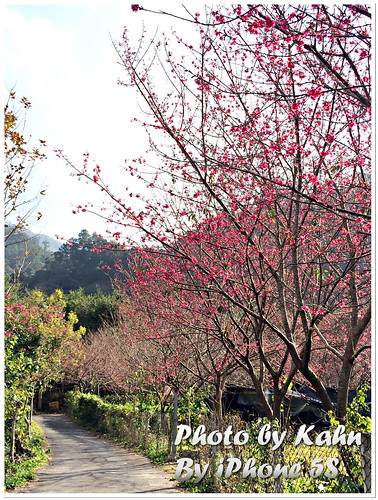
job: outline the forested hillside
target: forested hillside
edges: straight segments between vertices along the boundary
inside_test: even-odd
[[[88,293],[94,293],[97,289],[108,293],[112,293],[112,281],[116,274],[116,267],[121,264],[127,267],[128,251],[121,248],[116,244],[108,241],[95,233],[91,235],[87,230],[82,230],[77,237],[72,238],[48,259],[42,269],[38,270],[30,279],[26,280],[26,285],[30,288],[37,288],[51,294],[55,289],[60,289],[65,292],[81,288]]]
[[[11,281],[19,282],[24,286],[31,289],[35,288],[51,294],[57,289],[67,292],[73,290],[82,289],[87,293],[93,293],[97,291],[112,293],[112,280],[116,277],[117,268],[121,263],[123,268],[127,268],[128,257],[130,252],[121,248],[118,244],[108,241],[95,233],[91,234],[84,229],[79,234],[60,246],[58,250],[53,253],[48,240],[29,231],[15,232],[7,239],[5,250],[5,273]]]

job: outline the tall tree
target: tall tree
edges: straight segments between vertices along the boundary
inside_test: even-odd
[[[16,104],[16,94],[12,90],[9,94],[4,110],[5,168],[4,197],[4,212],[5,226],[9,228],[5,235],[5,242],[15,232],[26,228],[32,217],[36,217],[38,221],[43,215],[39,212],[35,214],[40,198],[44,191],[33,193],[29,190],[28,183],[36,167],[42,160],[46,159],[46,155],[41,151],[46,145],[45,141],[40,139],[38,146],[31,145],[30,138],[26,136],[24,131],[26,115],[26,111],[30,108],[31,104],[26,97],[22,97],[18,106]],[[15,218],[14,224],[10,225],[10,217]]]
[[[165,253],[151,256],[143,252],[143,259],[133,259],[134,269],[132,275],[127,271],[117,279],[117,287],[126,298],[120,306],[120,316],[126,329],[130,328],[130,318],[134,318],[132,338],[140,339],[139,346],[146,344],[148,350],[152,343],[165,352],[163,368],[164,372],[171,366],[172,374],[177,370],[197,379],[197,384],[213,388],[214,411],[217,421],[221,426],[222,416],[222,398],[226,382],[240,365],[236,360],[237,353],[229,350],[218,338],[225,335],[226,322],[218,310],[221,306],[219,300],[215,306],[205,292],[200,294],[184,288],[179,282],[181,277],[174,261]],[[158,363],[154,362],[153,369],[157,369]],[[173,381],[177,376],[169,375]],[[178,388],[184,382],[180,381]],[[137,324],[135,318],[139,319]]]
[[[64,313],[64,301],[62,292],[58,289],[52,296],[46,297],[39,291],[34,291],[29,294],[19,294],[16,286],[6,295],[5,312],[5,338],[4,342],[5,380],[5,434],[6,454],[13,462],[16,458],[17,453],[22,454],[26,434],[25,419],[30,428],[30,417],[34,395],[45,388],[53,381],[61,380],[64,374],[63,364],[66,358],[74,360],[77,350],[77,342],[83,333],[83,329],[74,332],[73,327],[77,319],[72,312],[66,320]],[[18,451],[16,446],[18,442]]]
[[[339,393],[338,415],[345,416],[348,390],[359,359],[369,348],[368,333],[370,318],[370,113],[369,12],[363,7],[306,5],[301,7],[289,6],[207,9],[203,20],[197,13],[192,19],[195,34],[189,42],[174,34],[148,40],[144,35],[137,44],[130,43],[126,30],[121,42],[114,45],[127,74],[124,84],[134,87],[145,103],[147,119],[141,122],[149,133],[152,148],[161,160],[154,163],[155,175],[143,175],[150,168],[143,158],[129,165],[129,173],[143,180],[156,196],[145,200],[144,210],[133,209],[127,201],[116,197],[99,173],[99,166],[89,172],[87,159],[83,169],[71,164],[79,176],[95,183],[114,202],[114,212],[108,216],[111,221],[140,228],[148,249],[154,243],[166,249],[179,266],[185,266],[181,289],[189,287],[198,293],[205,288],[226,302],[225,308],[233,318],[235,309],[250,320],[253,336],[240,332],[246,350],[259,353],[263,366],[273,378],[278,403],[289,386],[276,367],[289,362],[317,391],[326,410],[334,410],[323,380],[324,368],[315,362],[320,349],[326,350],[337,368]],[[269,345],[279,346],[281,359],[276,358],[275,365],[265,356]],[[278,406],[266,410],[270,419],[278,414]]]
[[[65,292],[82,288],[87,293],[94,293],[98,290],[108,293],[112,291],[112,279],[115,275],[117,263],[123,262],[126,267],[129,252],[116,243],[109,241],[96,233],[90,234],[85,228],[76,237],[72,238],[48,259],[43,269],[35,273],[27,282],[28,287],[36,287],[51,294],[57,287]]]

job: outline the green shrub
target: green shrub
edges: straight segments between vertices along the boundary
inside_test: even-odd
[[[82,288],[76,290],[72,290],[65,295],[66,305],[66,314],[72,311],[77,315],[78,319],[77,328],[81,326],[85,328],[87,332],[94,332],[105,325],[113,325],[117,316],[120,297],[117,293],[107,294],[98,289],[95,293],[90,294],[85,292]]]
[[[41,429],[34,421],[31,428],[32,432],[32,437],[26,441],[25,446],[27,450],[24,457],[19,457],[16,462],[11,462],[9,456],[6,456],[5,461],[5,474],[4,481],[6,490],[10,490],[24,485],[29,481],[35,478],[35,473],[38,468],[48,462],[48,450],[46,446],[46,442]]]
[[[72,391],[66,394],[65,404],[68,414],[79,423],[84,426],[107,436],[127,446],[132,447],[143,453],[156,463],[163,463],[168,457],[168,441],[165,436],[157,435],[150,429],[151,417],[156,415],[148,410],[156,409],[150,400],[147,403],[143,394],[139,403],[131,403],[117,404],[108,402],[93,394],[84,394],[76,391]]]

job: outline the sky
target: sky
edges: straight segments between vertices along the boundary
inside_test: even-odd
[[[25,95],[32,105],[27,114],[25,133],[32,135],[32,143],[42,139],[47,142],[47,159],[38,166],[30,181],[28,194],[45,189],[46,193],[41,199],[38,209],[43,215],[39,222],[31,221],[30,229],[34,232],[65,239],[76,236],[82,228],[102,235],[109,227],[102,219],[88,213],[73,214],[76,205],[97,200],[99,195],[91,186],[81,183],[70,175],[70,170],[61,159],[57,158],[54,149],[61,149],[76,165],[81,165],[83,154],[89,152],[94,161],[98,162],[105,173],[121,186],[125,179],[121,168],[125,160],[142,155],[148,148],[148,139],[143,131],[132,119],[141,113],[134,90],[118,86],[117,81],[125,76],[110,38],[117,41],[121,39],[124,26],[128,29],[130,36],[137,40],[142,31],[144,25],[148,33],[154,33],[158,24],[160,30],[169,30],[172,24],[177,28],[180,22],[166,16],[160,16],[143,12],[132,12],[129,0],[118,3],[83,3],[37,3],[7,2],[3,9],[4,72],[4,94],[13,89],[19,99]],[[160,2],[149,0],[140,4],[147,8],[158,9],[184,14],[181,5],[174,2]],[[197,3],[190,1],[190,9],[203,7],[202,2]],[[185,23],[181,22],[180,29],[186,31]]]

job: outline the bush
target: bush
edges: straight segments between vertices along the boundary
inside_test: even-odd
[[[65,402],[68,414],[81,424],[91,429],[106,433],[114,437],[123,437],[122,429],[126,420],[131,426],[131,421],[136,418],[132,412],[132,405],[128,403],[124,404],[114,404],[105,402],[98,396],[91,394],[85,394],[74,391],[70,391],[66,396]]]
[[[117,317],[119,297],[116,293],[106,294],[100,290],[97,290],[96,293],[88,294],[81,288],[77,290],[72,290],[65,295],[66,305],[66,315],[70,312],[74,312],[78,318],[77,329],[81,326],[86,328],[87,332],[93,332],[105,325],[112,325]]]
[[[4,335],[5,395],[4,401],[5,433],[5,452],[12,462],[17,461],[17,454],[22,455],[25,441],[29,433],[31,400],[36,393],[46,388],[51,382],[61,380],[64,375],[63,362],[68,359],[73,360],[77,354],[78,341],[83,333],[82,328],[74,332],[73,327],[78,318],[71,312],[66,320],[64,316],[64,311],[65,304],[62,292],[58,290],[47,298],[42,292],[36,290],[23,294],[16,288],[8,291],[5,296]]]
[[[76,391],[72,391],[66,394],[65,404],[68,414],[76,421],[80,424],[86,427],[99,432],[127,446],[132,447],[143,453],[156,463],[163,463],[168,456],[168,440],[166,436],[161,435],[159,431],[155,433],[151,430],[153,418],[157,418],[157,414],[152,412],[146,411],[146,403],[142,397],[141,405],[129,403],[119,404],[107,402],[95,395],[91,394],[84,394]]]
[[[42,465],[48,462],[48,450],[46,446],[46,442],[41,429],[34,421],[32,424],[32,436],[25,444],[26,452],[24,457],[19,457],[18,462],[11,462],[9,456],[5,458],[5,474],[4,483],[7,490],[25,485],[29,481],[35,478],[35,471]]]

